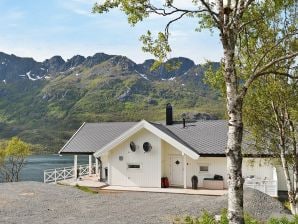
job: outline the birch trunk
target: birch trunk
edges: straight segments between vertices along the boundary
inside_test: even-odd
[[[294,185],[294,198],[295,206],[293,209],[294,213],[292,214],[298,214],[298,208],[297,204],[298,200],[298,164],[297,147],[296,135],[296,131],[294,125],[295,124],[291,121],[289,122],[290,126],[291,136],[292,140],[293,152],[293,162],[294,160],[293,168],[294,176],[293,174],[294,180],[293,179]]]
[[[225,58],[225,74],[227,97],[227,110],[229,118],[228,125],[228,139],[226,153],[227,158],[228,194],[229,194],[228,201],[228,218],[230,224],[240,224],[244,223],[243,208],[243,189],[242,166],[242,155],[241,148],[243,132],[242,109],[243,99],[238,96],[237,89],[237,81],[234,66],[234,47],[227,47],[224,52]],[[230,42],[227,46],[234,46]]]
[[[289,201],[292,214],[296,214],[296,201],[294,189],[290,178],[290,174],[289,170],[288,163],[285,157],[285,151],[284,146],[281,145],[281,158],[282,166],[283,168],[286,181],[287,188],[288,192],[288,199]]]

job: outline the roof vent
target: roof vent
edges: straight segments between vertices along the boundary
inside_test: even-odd
[[[166,106],[166,125],[172,125],[173,123],[173,111],[172,107],[170,103],[169,102]]]

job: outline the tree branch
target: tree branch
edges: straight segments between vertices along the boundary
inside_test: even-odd
[[[298,76],[294,76],[287,73],[277,71],[267,70],[268,69],[273,65],[281,61],[288,60],[286,59],[291,59],[297,56],[298,54],[298,52],[294,52],[294,53],[278,58],[269,63],[268,63],[261,68],[261,69],[250,76],[245,83],[239,96],[240,97],[244,97],[249,87],[253,82],[255,80],[259,77],[270,74],[274,74],[288,77],[292,79],[298,79]]]

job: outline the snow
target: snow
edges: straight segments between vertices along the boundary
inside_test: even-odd
[[[46,69],[43,68],[39,68],[44,71]]]
[[[2,80],[3,83],[6,84],[7,84],[6,80]]]
[[[6,63],[4,61],[0,64],[5,65]]]
[[[164,81],[168,80],[163,78],[160,80]]]
[[[147,76],[144,74],[142,74],[137,71],[136,71],[141,77],[147,80],[149,80]]]
[[[81,74],[77,73],[74,75],[78,76]]]
[[[171,81],[174,81],[176,77],[172,77],[167,80]]]
[[[31,71],[27,72],[26,74],[29,80],[35,81],[41,79],[43,78],[39,76],[36,77],[38,78],[33,78],[31,75]],[[33,74],[32,74],[33,76],[35,75]]]
[[[45,76],[43,77],[47,80],[51,78],[50,76]]]
[[[147,76],[144,74],[139,74],[141,77],[147,80],[149,80]]]
[[[180,85],[185,86],[185,84],[183,83]]]

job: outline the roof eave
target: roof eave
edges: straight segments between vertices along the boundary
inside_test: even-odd
[[[165,141],[172,145],[176,145],[174,146],[183,153],[196,160],[200,157],[200,155],[191,149],[187,147],[162,131],[157,128],[148,122],[144,120],[142,120],[134,126],[125,132],[120,136],[113,141],[108,144],[94,153],[94,157],[98,157],[104,154],[118,145],[143,128],[144,128],[149,131],[158,136]]]
[[[62,154],[64,149],[66,148],[66,147],[72,140],[83,127],[86,123],[85,121],[80,127],[72,136],[66,143],[59,151],[58,154]],[[74,151],[73,153],[75,153]]]

